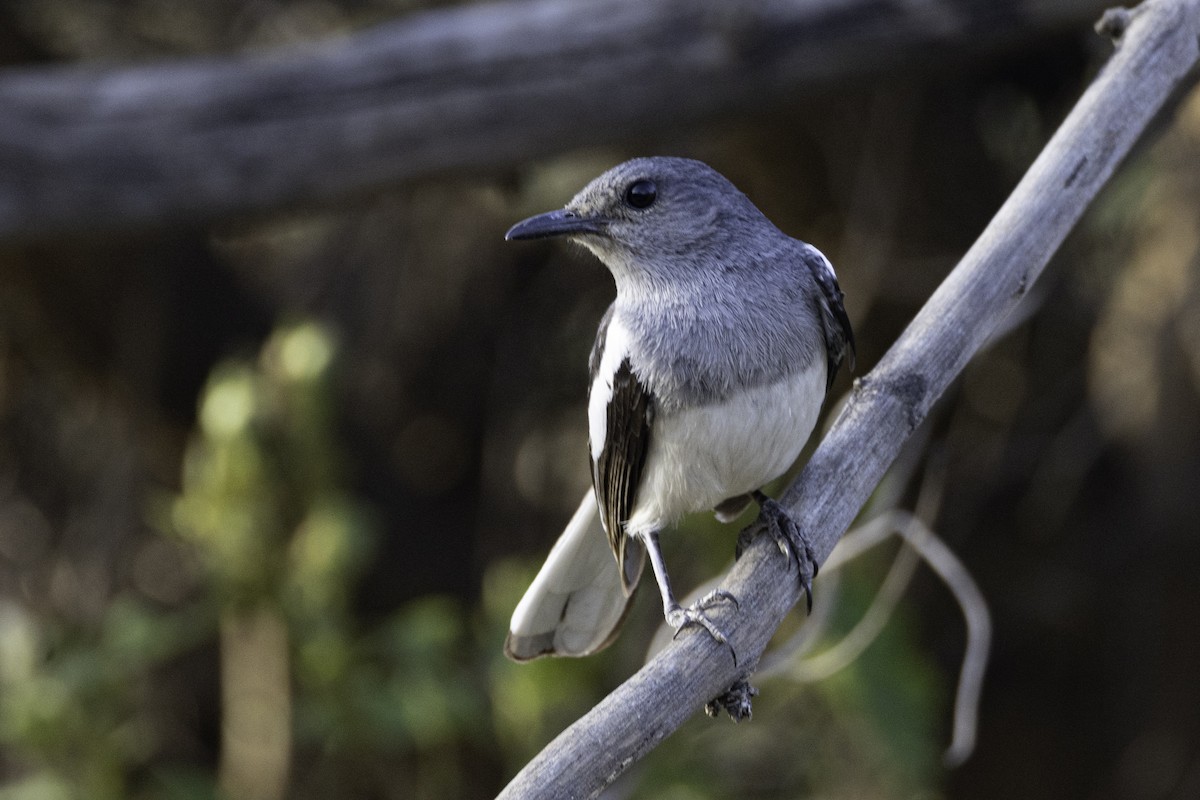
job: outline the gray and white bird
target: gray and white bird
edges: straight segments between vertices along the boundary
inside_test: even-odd
[[[667,623],[677,628],[700,625],[720,642],[727,640],[704,611],[715,602],[734,599],[720,589],[689,608],[682,608],[673,595],[658,538],[688,513],[714,508],[720,520],[729,522],[756,499],[767,529],[796,556],[806,591],[816,567],[800,528],[760,488],[791,467],[814,427],[822,402],[844,358],[853,369],[854,338],[832,265],[815,247],[785,235],[724,177],[701,161],[657,156],[627,161],[598,176],[562,209],[529,218],[509,229],[506,240],[563,237],[585,246],[603,262],[615,278],[616,298],[602,319],[590,358],[589,447],[593,485],[514,613],[504,652],[517,661],[548,655],[587,656],[610,643],[622,622],[648,553],[660,591]]]

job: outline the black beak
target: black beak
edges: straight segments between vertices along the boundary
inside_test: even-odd
[[[582,234],[600,234],[604,232],[608,222],[606,219],[598,217],[583,217],[572,211],[565,209],[560,209],[531,217],[514,225],[505,235],[505,240],[523,240]]]

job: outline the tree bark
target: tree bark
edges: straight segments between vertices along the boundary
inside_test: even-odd
[[[1109,11],[1097,29],[1117,39],[1117,52],[1082,97],[987,228],[877,366],[857,382],[839,418],[782,500],[812,539],[819,563],[824,561],[870,495],[903,444],[940,395],[1023,296],[1072,227],[1156,113],[1197,62],[1200,39],[1200,0],[1149,0],[1134,11]],[[801,596],[796,576],[772,542],[761,536],[730,572],[723,586],[739,599],[739,608],[710,611],[740,656],[741,668],[733,666],[727,650],[703,633],[684,635],[551,743],[515,777],[501,798],[573,798],[594,796],[702,706],[748,672],[785,615]]]
[[[447,170],[505,165],[575,147],[670,131],[704,117],[768,107],[800,89],[832,85],[904,64],[930,64],[954,55],[977,55],[1010,41],[1069,29],[1099,12],[1103,0],[961,2],[957,0],[749,0],[734,5],[722,0],[528,0],[435,10],[300,51],[103,69],[87,66],[7,70],[0,83],[0,239],[168,223],[201,223],[224,214],[322,202]]]

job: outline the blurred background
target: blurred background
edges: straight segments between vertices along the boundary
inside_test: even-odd
[[[899,57],[893,65],[670,123],[549,143],[538,157],[436,172],[335,198],[298,194],[278,207],[92,230],[14,231],[0,238],[0,798],[481,798],[494,796],[532,755],[640,666],[661,614],[654,592],[643,591],[618,642],[595,658],[514,665],[500,654],[509,615],[586,486],[586,357],[612,281],[591,256],[558,243],[505,244],[503,231],[524,216],[560,206],[599,171],[636,154],[700,157],[731,178],[786,232],[818,245],[837,266],[858,340],[858,375],[868,372],[977,235],[1112,50],[1089,29],[1103,4],[1076,3],[1076,16],[989,41]],[[696,717],[620,780],[607,796],[681,798],[1197,798],[1200,787],[1200,91],[1176,96],[1055,258],[1010,330],[974,361],[936,408],[891,495],[911,509],[929,453],[941,466],[940,503],[927,520],[971,570],[993,609],[995,635],[974,757],[955,771],[942,767],[964,634],[960,612],[943,586],[922,570],[881,638],[851,667],[820,683],[763,679],[751,723]],[[0,6],[0,72],[102,68],[295,49],[408,18],[418,0],[137,0],[13,0]],[[688,588],[728,568],[737,530],[699,517],[664,542],[673,577]],[[893,544],[849,567],[831,620],[830,641],[862,615],[896,552]],[[0,140],[0,183],[19,180],[20,141]],[[1022,4],[991,3],[1010,23]],[[843,374],[828,406],[850,388]]]

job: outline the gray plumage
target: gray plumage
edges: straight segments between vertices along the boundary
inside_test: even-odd
[[[720,641],[725,639],[700,606],[682,610],[675,601],[658,546],[658,535],[686,513],[716,507],[722,520],[741,512],[755,491],[790,467],[810,433],[825,393],[844,357],[853,365],[853,336],[833,269],[820,251],[781,232],[727,179],[701,162],[676,158],[643,158],[625,162],[595,179],[562,210],[527,219],[510,230],[507,239],[565,236],[589,248],[613,273],[618,295],[603,318],[590,359],[589,440],[595,501],[602,533],[587,512],[587,498],[515,613],[505,652],[520,660],[547,654],[584,655],[608,644],[621,620],[648,553],[663,597],[665,617],[673,626],[701,625]],[[594,575],[599,547],[611,550],[608,575]]]

